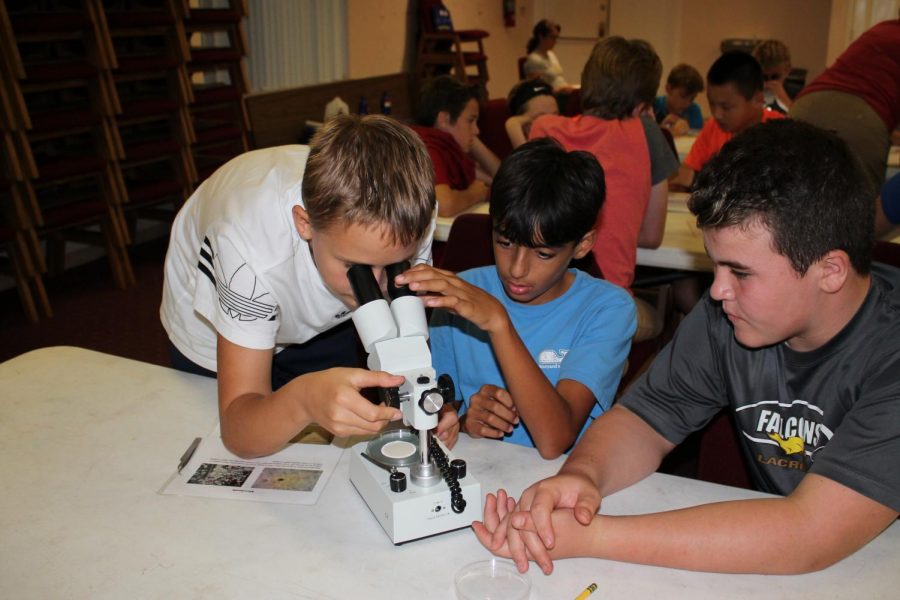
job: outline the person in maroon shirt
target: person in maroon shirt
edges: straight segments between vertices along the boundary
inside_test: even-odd
[[[499,167],[500,159],[478,139],[479,92],[477,87],[464,84],[449,76],[442,76],[427,81],[422,87],[416,117],[416,124],[411,127],[423,140],[432,159],[435,175],[435,191],[438,203],[438,216],[453,216],[480,202],[487,200],[489,182]]]
[[[886,165],[892,134],[900,124],[900,18],[876,24],[853,42],[832,65],[801,91],[790,111],[790,116],[832,131],[845,140],[861,161],[872,189],[871,197],[875,198],[886,174]],[[885,224],[879,203],[879,225]]]

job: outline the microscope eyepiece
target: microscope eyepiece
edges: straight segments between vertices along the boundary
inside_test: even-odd
[[[347,274],[350,284],[359,306],[363,306],[375,300],[383,299],[381,291],[376,280],[371,265],[354,264],[348,270]]]
[[[406,260],[386,266],[386,271],[388,286],[388,294],[392,300],[403,296],[416,295],[406,286],[396,286],[393,279],[398,275],[404,272],[410,268],[410,263]]]

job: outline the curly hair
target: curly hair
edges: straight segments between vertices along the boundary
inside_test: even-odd
[[[760,124],[733,138],[698,173],[689,204],[700,228],[746,227],[759,222],[771,232],[775,251],[789,259],[795,271],[802,275],[817,261],[830,251],[838,249],[846,252],[855,270],[862,275],[869,273],[874,239],[874,199],[869,193],[860,164],[845,142],[831,133],[800,121],[785,119]]]

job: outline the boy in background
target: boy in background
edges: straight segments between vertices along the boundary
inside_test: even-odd
[[[503,162],[492,187],[491,207],[495,265],[454,274],[421,265],[400,276],[414,291],[427,293],[426,305],[435,309],[429,333],[436,371],[451,374],[465,403],[461,429],[473,437],[490,437],[537,448],[543,458],[553,459],[570,448],[590,421],[611,407],[635,328],[635,304],[624,289],[569,267],[570,260],[584,257],[592,247],[596,233],[593,226],[604,199],[604,173],[594,157],[586,152],[567,152],[550,139],[540,139],[519,147]]]
[[[659,125],[670,130],[673,136],[685,135],[690,129],[699,130],[703,128],[704,121],[700,107],[695,101],[697,94],[705,89],[702,76],[693,66],[686,64],[679,64],[672,68],[668,76],[665,88],[666,94],[656,97],[653,103],[653,110]]]
[[[526,142],[533,122],[537,117],[547,114],[557,115],[559,111],[558,104],[552,87],[547,83],[537,79],[521,81],[513,87],[508,97],[508,105],[510,116],[505,123],[505,128],[513,149],[517,148]]]
[[[707,96],[712,118],[707,121],[694,143],[689,153],[671,183],[683,189],[690,188],[696,174],[711,157],[721,149],[723,145],[733,137],[742,133],[754,125],[774,119],[784,118],[783,114],[765,108],[763,93],[764,86],[762,69],[756,59],[749,54],[739,51],[730,51],[721,55],[710,68],[707,75]]]
[[[480,202],[487,200],[488,186],[500,163],[499,158],[481,142],[478,137],[479,93],[477,86],[463,84],[451,76],[439,76],[425,82],[421,90],[416,111],[416,124],[412,128],[424,142],[432,160],[435,178],[435,193],[437,197],[439,216],[446,217],[453,216]]]
[[[779,40],[766,40],[758,44],[752,51],[752,55],[759,63],[763,72],[764,86],[764,99],[766,107],[786,115],[794,101],[784,87],[784,83],[792,68],[789,48]]]
[[[662,67],[659,57],[647,42],[612,36],[597,42],[582,72],[581,99],[583,114],[572,117],[545,115],[535,120],[529,138],[551,137],[559,141],[567,151],[583,150],[594,154],[604,169],[607,195],[597,225],[593,255],[606,280],[627,289],[633,285],[637,248],[657,248],[662,240],[667,212],[668,176],[677,169],[677,161],[657,124],[649,113],[660,80]],[[637,298],[638,324],[635,341],[656,337],[662,329],[662,318],[650,304]]]
[[[698,220],[716,277],[708,295],[681,323],[671,343],[612,409],[593,422],[557,475],[529,487],[515,507],[505,493],[487,496],[484,524],[474,524],[479,540],[499,555],[512,555],[523,572],[530,556],[546,573],[552,570],[551,557],[588,556],[675,568],[726,573],[792,574],[822,570],[858,550],[894,522],[900,509],[900,378],[900,270],[871,263],[874,216],[862,173],[846,144],[832,134],[798,121],[785,120],[757,126],[730,142],[701,171],[689,205]],[[672,511],[629,516],[596,515],[601,499],[654,473],[662,458],[693,431],[700,430],[722,409],[731,413],[752,479],[760,490],[781,496],[706,504]],[[773,551],[772,540],[789,542],[790,552]]]
[[[349,320],[356,301],[346,274],[349,264],[369,264],[382,287],[386,286],[385,266],[402,261],[429,262],[435,210],[431,164],[423,144],[408,128],[384,116],[339,116],[328,122],[308,146],[292,145],[251,151],[229,161],[204,182],[187,201],[175,219],[166,260],[161,319],[171,342],[173,366],[182,370],[217,377],[222,442],[234,453],[245,458],[274,453],[313,421],[336,435],[366,435],[401,417],[397,409],[372,404],[358,392],[361,388],[397,386],[403,378],[358,368],[355,333]]]

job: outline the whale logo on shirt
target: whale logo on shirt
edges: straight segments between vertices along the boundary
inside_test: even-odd
[[[568,353],[568,349],[561,349],[557,350],[551,349],[543,349],[538,356],[538,363],[541,368],[559,368],[567,353]]]

